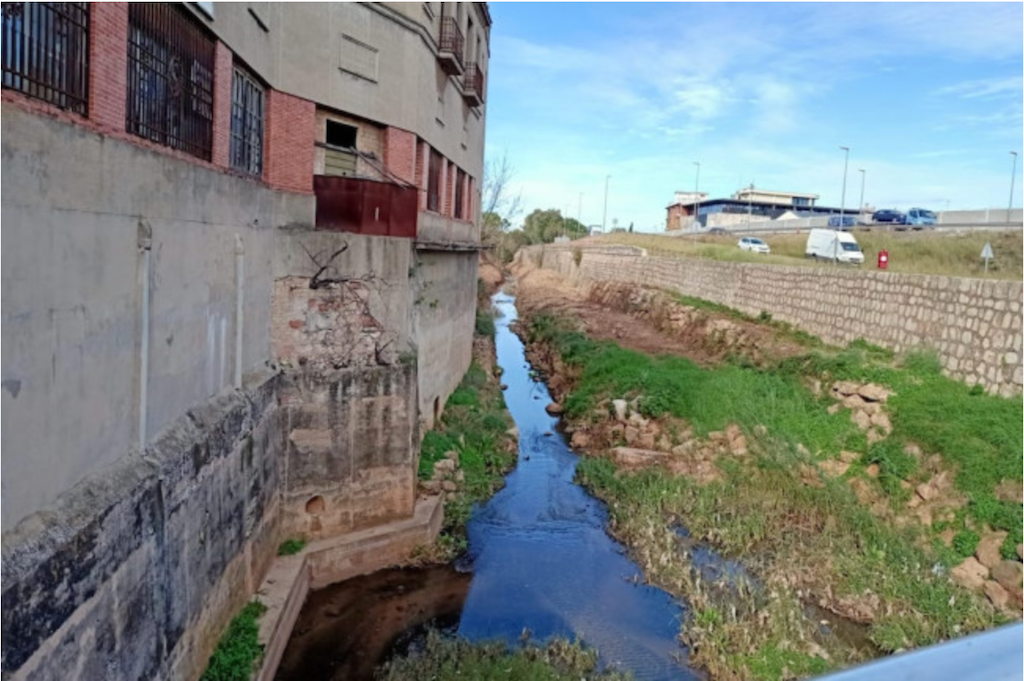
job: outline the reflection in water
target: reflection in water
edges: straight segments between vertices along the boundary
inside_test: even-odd
[[[501,314],[496,324],[497,359],[508,387],[504,397],[520,434],[519,461],[504,487],[486,505],[476,508],[469,526],[469,556],[459,564],[471,566],[472,574],[460,575],[451,569],[392,571],[357,579],[311,594],[285,654],[278,678],[310,681],[370,678],[372,667],[407,645],[424,623],[457,626],[458,634],[472,640],[502,639],[514,645],[527,629],[537,641],[556,634],[597,648],[602,663],[632,672],[637,679],[693,679],[699,676],[685,666],[686,650],[676,641],[683,610],[665,591],[636,582],[641,570],[605,532],[607,517],[604,506],[573,482],[577,457],[555,431],[558,421],[544,410],[551,400],[545,384],[531,377],[522,343],[508,328],[517,319],[513,297],[500,293],[493,298]]]

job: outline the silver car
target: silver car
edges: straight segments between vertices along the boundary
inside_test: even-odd
[[[768,254],[770,253],[770,248],[766,242],[758,238],[752,237],[744,237],[739,240],[738,245],[741,250],[750,251],[750,252]]]

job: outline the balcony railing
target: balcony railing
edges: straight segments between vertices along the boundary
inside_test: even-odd
[[[314,190],[316,198],[316,212],[315,225],[318,230],[338,231],[370,235],[417,238],[417,191],[415,187],[408,187],[397,184],[353,177],[314,175]]]
[[[464,36],[454,17],[450,16],[441,16],[441,33],[438,58],[443,69],[451,75],[458,75],[463,72],[464,64]]]
[[[484,94],[485,88],[484,75],[477,62],[468,62],[466,66],[465,73],[463,77],[463,87],[464,97],[471,106],[478,106],[482,104],[484,100]]]

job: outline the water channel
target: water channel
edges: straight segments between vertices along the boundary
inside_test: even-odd
[[[514,296],[499,292],[492,300],[499,312],[496,337],[497,361],[506,384],[505,401],[520,433],[519,460],[505,487],[484,505],[476,509],[468,527],[469,553],[460,564],[472,574],[462,576],[453,568],[390,571],[333,586],[311,595],[301,614],[277,678],[319,680],[369,678],[373,665],[408,647],[410,640],[428,624],[473,640],[501,639],[515,645],[526,629],[537,642],[552,636],[577,638],[598,650],[601,662],[628,671],[640,680],[697,679],[699,675],[686,667],[687,650],[677,641],[683,607],[664,591],[644,584],[641,570],[606,532],[607,514],[603,504],[573,482],[577,458],[557,431],[558,420],[545,412],[551,398],[543,381],[532,377],[521,340],[508,328],[517,318]]]

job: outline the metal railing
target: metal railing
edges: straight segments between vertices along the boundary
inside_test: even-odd
[[[88,113],[88,43],[89,11],[87,3],[9,2],[2,5],[2,86],[80,114]]]
[[[461,69],[464,64],[464,36],[454,17],[445,15],[441,17],[440,51],[451,53]]]
[[[129,3],[128,86],[126,117],[127,130],[136,135],[207,160],[211,160],[213,135],[213,83],[215,43],[185,11],[173,5],[162,3]]]
[[[466,92],[475,95],[480,102],[484,101],[484,75],[477,62],[468,62],[466,65],[463,83]]]

